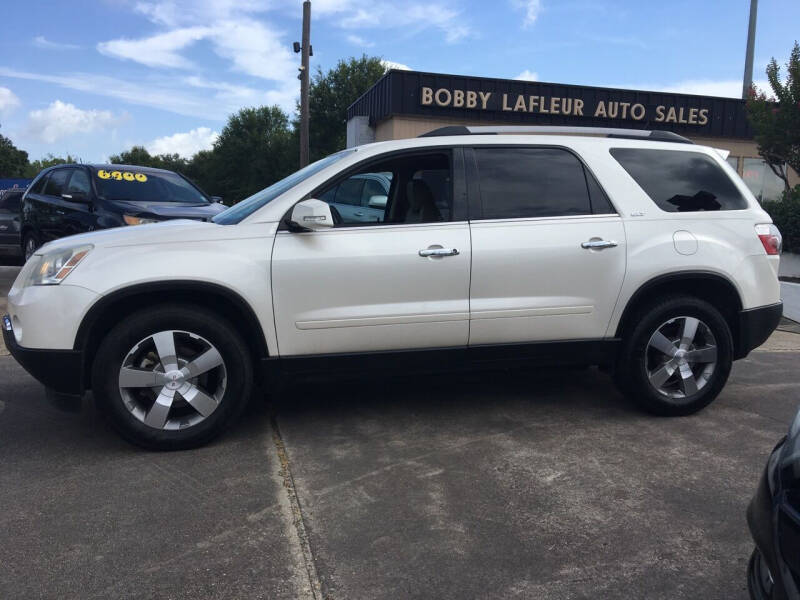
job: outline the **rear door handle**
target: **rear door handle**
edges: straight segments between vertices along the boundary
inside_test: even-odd
[[[618,246],[618,243],[616,241],[608,240],[591,240],[582,243],[581,247],[585,249],[602,249],[614,247]]]
[[[424,257],[437,257],[454,256],[459,255],[459,251],[454,248],[430,247],[426,249],[419,250],[419,256]]]

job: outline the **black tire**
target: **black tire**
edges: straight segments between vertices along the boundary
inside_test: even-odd
[[[758,548],[755,548],[752,553],[748,564],[747,573],[747,584],[751,600],[770,600],[773,596],[773,587],[768,569]]]
[[[614,376],[615,382],[622,392],[646,411],[660,416],[682,416],[696,413],[713,401],[725,385],[732,366],[733,356],[733,341],[730,328],[721,313],[707,302],[691,296],[677,295],[668,297],[644,307],[631,319],[632,327],[624,337]],[[712,372],[696,392],[688,393],[682,398],[674,398],[661,392],[652,385],[648,376],[648,344],[652,336],[664,325],[675,320],[676,326],[680,317],[692,317],[700,320],[708,329],[713,336],[717,350],[716,363]]]
[[[27,262],[30,257],[41,245],[38,237],[34,232],[30,231],[25,233],[22,243],[22,254],[23,260]]]
[[[159,305],[133,314],[113,328],[103,340],[97,352],[92,371],[93,391],[98,408],[107,414],[112,424],[126,440],[145,448],[157,450],[176,450],[196,447],[207,443],[219,435],[240,416],[251,396],[253,387],[253,375],[252,358],[245,342],[232,325],[211,311],[199,307],[183,305]],[[182,332],[198,336],[216,349],[224,362],[224,376],[218,376],[221,382],[220,395],[216,408],[198,423],[175,430],[159,429],[146,424],[127,407],[119,385],[120,370],[130,351],[150,336],[163,331],[178,332],[172,337],[178,347],[180,336],[193,340]],[[175,394],[184,409],[190,410],[182,396]],[[147,394],[148,387],[136,392]]]

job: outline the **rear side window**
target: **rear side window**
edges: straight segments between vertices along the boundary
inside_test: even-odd
[[[661,210],[669,212],[681,212],[747,209],[747,202],[723,169],[707,155],[697,152],[628,148],[617,148],[609,150],[612,155]]]
[[[3,209],[14,212],[18,211],[20,208],[20,202],[22,195],[20,192],[7,192],[0,196],[0,209]]]
[[[554,148],[475,148],[475,154],[477,163],[483,219],[528,218],[592,214],[591,203],[583,166],[575,156],[565,150]]]
[[[45,195],[59,196],[62,194],[68,177],[71,172],[67,169],[61,169],[55,171],[50,174],[45,190]]]

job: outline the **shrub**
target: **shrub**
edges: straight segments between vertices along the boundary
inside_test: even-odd
[[[800,184],[792,190],[784,194],[784,198],[780,201],[763,202],[762,206],[768,212],[783,236],[784,250],[789,252],[800,253]]]

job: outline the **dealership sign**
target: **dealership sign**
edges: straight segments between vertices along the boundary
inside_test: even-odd
[[[673,106],[662,104],[652,107],[652,114],[648,114],[648,108],[640,102],[627,102],[607,100],[600,100],[588,106],[582,98],[502,93],[442,88],[435,89],[423,86],[420,95],[420,105],[431,106],[511,112],[578,117],[588,116],[601,119],[628,119],[636,121],[648,120],[658,122],[704,126],[708,123],[709,108]]]

